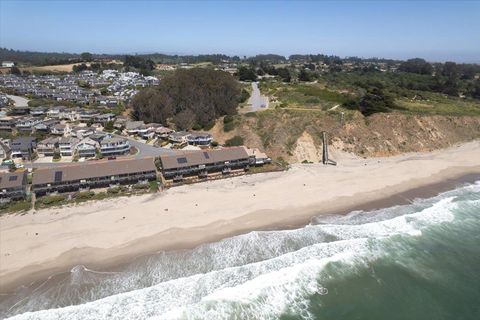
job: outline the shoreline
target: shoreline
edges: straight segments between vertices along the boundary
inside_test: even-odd
[[[332,192],[311,201],[317,187],[312,187],[311,193],[300,191],[296,202],[302,203],[293,207],[289,201],[277,199],[274,195],[251,194],[264,191],[262,187],[279,186],[286,182],[293,182],[298,175],[303,178],[313,172],[325,177],[339,173],[329,172],[316,165],[300,165],[291,172],[273,173],[235,178],[190,186],[182,186],[154,197],[146,196],[97,203],[93,206],[88,204],[72,207],[69,214],[60,209],[46,210],[22,216],[14,216],[8,224],[5,217],[0,218],[2,234],[43,228],[55,234],[51,237],[64,237],[71,243],[60,248],[55,247],[50,237],[40,242],[40,249],[52,258],[40,256],[18,259],[16,268],[2,268],[0,274],[1,294],[8,294],[21,285],[30,285],[56,274],[67,274],[74,266],[83,265],[96,270],[114,270],[139,258],[165,250],[176,250],[193,248],[199,245],[252,231],[290,229],[301,227],[311,222],[314,217],[322,215],[339,215],[358,210],[369,211],[408,203],[415,198],[427,198],[452,189],[460,185],[480,180],[480,166],[474,162],[462,164],[448,163],[434,173],[425,172],[423,177],[413,172],[412,176],[402,178],[400,183],[393,182],[386,177],[381,177],[382,187],[376,186],[363,192],[340,192],[340,188],[352,181],[339,181]],[[119,228],[109,227],[109,222],[136,208],[145,208],[144,217],[166,225],[158,227],[159,231],[141,236],[134,230],[131,239],[117,239],[126,226]],[[222,203],[220,197],[231,197],[235,192],[244,193],[246,184],[249,195],[244,195],[247,199],[264,198],[272,202],[258,206],[252,199],[244,208],[232,208],[233,203]],[[83,235],[76,232],[93,228],[91,224],[102,223],[95,218],[99,212],[106,220],[101,228],[95,226],[97,232],[112,233],[96,240],[99,246],[84,245]],[[193,212],[197,206],[207,205],[201,195],[208,193],[209,188],[213,190],[221,208],[210,207],[204,212]],[[176,199],[189,209],[188,214],[181,210],[177,216],[161,206],[165,202],[174,203]],[[425,153],[410,159],[411,155],[398,156],[393,162],[418,162],[431,157],[433,153]],[[32,243],[31,237],[18,247],[25,253],[39,247],[38,243]],[[146,226],[127,216],[133,228],[137,227],[142,230],[157,231],[157,227],[148,228],[148,221],[144,222]],[[75,230],[56,230],[63,225],[74,222],[81,221],[83,225]],[[357,173],[358,165],[367,161],[372,166],[378,159],[355,159],[352,172]],[[218,211],[209,219],[201,219],[201,214],[210,215],[209,209]],[[475,156],[480,155],[480,143],[469,143],[475,147]],[[19,236],[10,235],[11,251],[16,247],[11,241]],[[5,258],[5,247],[0,246],[1,258]],[[231,208],[230,212],[222,214],[223,208]],[[306,183],[317,183],[314,176]],[[37,263],[31,263],[33,258],[42,259]],[[190,206],[180,200],[191,200]],[[347,164],[342,170],[350,172]],[[54,256],[52,249],[61,253]],[[281,195],[290,194],[285,189]],[[164,213],[169,217],[157,217]],[[192,217],[199,218],[193,224]],[[275,199],[279,204],[274,207]],[[357,187],[349,191],[362,189]]]

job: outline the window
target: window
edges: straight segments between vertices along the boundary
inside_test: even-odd
[[[179,164],[183,164],[188,162],[186,157],[179,157],[181,158],[177,158],[178,165]]]
[[[10,176],[9,179],[9,181],[16,181],[17,180],[17,176]]]
[[[61,182],[62,180],[63,172],[61,171],[56,171],[55,174],[54,181],[57,182]]]

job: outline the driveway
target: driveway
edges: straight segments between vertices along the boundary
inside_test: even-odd
[[[265,109],[268,108],[268,98],[265,96],[261,95],[261,93],[258,87],[258,83],[253,81],[252,86],[252,92],[250,97],[248,103],[251,107],[250,111],[255,112],[259,110]]]

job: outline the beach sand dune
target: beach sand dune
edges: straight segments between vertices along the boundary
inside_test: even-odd
[[[354,208],[371,208],[409,201],[412,197],[422,197],[419,187],[442,183],[469,174],[480,174],[480,142],[476,141],[429,153],[412,153],[390,158],[346,159],[340,161],[338,166],[324,166],[320,164],[294,165],[289,171],[245,176],[173,188],[159,194],[128,197],[68,207],[44,210],[22,215],[4,215],[0,217],[0,283],[3,292],[14,286],[83,264],[92,268],[109,268],[133,258],[160,250],[193,247],[200,243],[217,240],[224,237],[254,230],[295,227],[309,222],[313,216],[321,214],[336,214],[346,212]]]

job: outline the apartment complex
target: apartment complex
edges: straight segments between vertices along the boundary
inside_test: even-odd
[[[43,195],[58,192],[72,192],[121,184],[133,184],[142,181],[151,181],[157,178],[155,165],[152,158],[145,158],[143,159],[127,159],[112,161],[101,161],[77,163],[54,168],[40,168],[33,172],[32,183],[32,190],[37,195]]]

